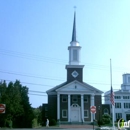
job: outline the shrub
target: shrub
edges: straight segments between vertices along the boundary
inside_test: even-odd
[[[50,121],[50,126],[55,126],[56,125],[56,121],[57,120],[53,119]]]
[[[106,114],[105,113],[102,117],[102,122],[105,126],[105,124],[110,124],[111,120],[111,119],[110,115]]]

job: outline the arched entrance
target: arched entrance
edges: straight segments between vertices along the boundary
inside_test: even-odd
[[[79,105],[77,104],[73,104],[71,105],[70,116],[71,122],[81,122],[81,109]]]

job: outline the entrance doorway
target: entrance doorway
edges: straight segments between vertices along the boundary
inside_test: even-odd
[[[71,122],[81,122],[81,113],[80,115],[81,111],[80,106],[77,104],[72,104],[70,114]]]

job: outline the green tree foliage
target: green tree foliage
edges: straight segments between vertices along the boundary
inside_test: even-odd
[[[109,114],[105,114],[103,115],[102,116],[102,123],[103,125],[108,124],[112,123],[111,122],[111,116]]]
[[[41,112],[42,108],[41,110],[42,107],[40,106],[37,108],[33,108],[34,118],[33,123],[33,127],[41,126],[42,124],[42,116]]]
[[[7,83],[5,81],[1,82],[0,83],[0,103],[6,104],[6,113],[2,114],[0,114],[0,127],[6,126],[9,127],[10,123],[12,123],[12,127],[24,128],[28,128],[32,127],[32,121],[34,117],[33,111],[29,102],[28,92],[28,88],[26,86],[22,86],[20,83],[20,81],[16,80],[15,83],[11,82],[9,82],[8,86]]]

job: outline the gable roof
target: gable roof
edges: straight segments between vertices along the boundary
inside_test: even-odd
[[[46,91],[47,95],[49,92],[55,92],[55,90],[67,84],[67,80],[66,82],[63,82],[63,83],[52,88]]]
[[[78,90],[77,88],[75,92],[79,90],[80,91],[84,91],[88,90],[92,92],[93,91],[95,93],[101,94],[104,93],[100,90],[84,82],[80,82],[76,80],[73,81],[68,83],[69,82],[65,82],[61,84],[54,87],[55,88],[49,89],[47,92],[46,90],[47,94],[52,93],[57,93],[59,91],[66,91],[68,90],[64,88],[70,87],[72,92],[72,90],[74,90],[71,86],[72,84],[76,84],[74,83],[81,85],[79,86],[83,86],[81,87],[85,89],[80,90],[80,87]]]

